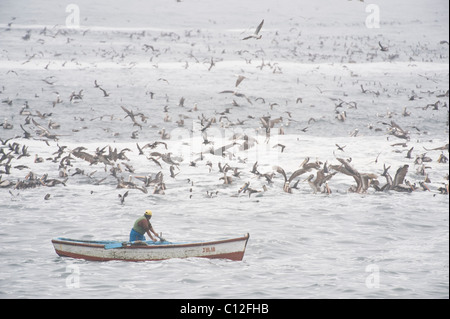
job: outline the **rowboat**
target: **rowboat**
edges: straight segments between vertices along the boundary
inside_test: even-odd
[[[227,239],[211,241],[183,242],[154,241],[140,241],[130,242],[78,240],[60,237],[52,239],[52,243],[57,254],[63,257],[68,257],[93,261],[109,261],[113,260],[130,261],[149,261],[164,260],[174,258],[186,258],[193,257],[212,258],[227,259],[237,261],[241,261],[244,255],[249,236],[248,232],[245,236]]]

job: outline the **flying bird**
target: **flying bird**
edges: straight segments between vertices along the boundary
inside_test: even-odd
[[[337,144],[334,144],[337,146],[338,150],[342,151],[343,152],[344,152],[344,148],[347,146],[341,146]]]
[[[245,78],[246,80],[246,77],[241,75],[239,75],[237,80],[236,81],[235,87],[237,87]]]
[[[282,148],[281,149],[282,154],[283,153],[286,146],[282,144],[279,143],[274,146],[273,147],[273,148],[278,147]]]
[[[118,195],[119,198],[122,205],[124,204],[125,199],[128,195],[129,191],[126,191],[123,195],[119,194]]]
[[[264,23],[264,18],[260,24],[259,24],[254,33],[255,34],[253,34],[242,39],[243,40],[247,40],[253,38],[257,39],[261,39],[262,35],[259,35],[259,33]]]
[[[388,48],[382,45],[380,41],[378,43],[382,52],[383,50],[384,52],[388,51]]]
[[[103,92],[104,96],[104,97],[108,97],[109,95],[109,94],[106,90],[101,87],[97,87]]]

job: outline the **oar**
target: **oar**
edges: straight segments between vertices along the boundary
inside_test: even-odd
[[[161,242],[166,242],[166,238],[165,240],[162,236],[162,232],[161,231],[160,236],[156,236],[160,239]]]

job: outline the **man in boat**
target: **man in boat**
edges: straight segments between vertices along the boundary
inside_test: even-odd
[[[130,233],[130,236],[129,241],[144,241],[146,240],[144,235],[146,232],[153,241],[158,241],[152,236],[152,232],[156,237],[158,237],[157,233],[154,230],[150,222],[151,216],[152,218],[152,213],[150,210],[146,210],[144,215],[136,220],[132,229]]]

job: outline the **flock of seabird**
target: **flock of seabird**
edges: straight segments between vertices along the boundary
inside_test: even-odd
[[[53,121],[50,114],[33,111],[26,103],[18,114],[26,119],[20,125],[24,135],[0,140],[0,188],[18,190],[40,187],[67,186],[74,176],[84,176],[90,185],[111,184],[117,189],[126,189],[124,193],[118,195],[120,204],[124,204],[130,189],[135,189],[147,194],[165,195],[167,190],[167,176],[171,179],[179,179],[184,167],[183,158],[176,157],[170,150],[171,135],[163,128],[157,128],[160,140],[144,143],[133,143],[133,147],[120,149],[107,145],[90,150],[83,146],[72,148],[59,144],[62,136],[53,132],[59,129],[59,124]],[[393,178],[389,173],[390,166],[384,165],[379,174],[372,172],[362,172],[354,167],[352,159],[335,156],[336,164],[306,158],[297,168],[289,170],[275,164],[269,172],[259,172],[258,162],[254,162],[250,170],[227,163],[223,164],[220,160],[228,158],[241,164],[247,164],[246,159],[239,158],[233,150],[241,151],[250,149],[258,144],[258,140],[247,134],[235,135],[230,143],[217,147],[208,138],[208,131],[215,126],[226,128],[243,124],[250,120],[256,120],[258,124],[256,129],[265,133],[264,143],[269,145],[272,132],[275,128],[278,134],[283,135],[287,122],[296,121],[288,111],[286,117],[280,116],[274,118],[270,115],[257,117],[251,115],[246,119],[233,122],[228,119],[230,108],[222,112],[216,112],[217,117],[203,114],[197,118],[200,126],[197,133],[201,136],[206,150],[198,154],[198,158],[186,165],[192,167],[208,167],[208,174],[217,174],[217,183],[236,188],[233,196],[258,194],[279,189],[273,185],[280,184],[279,191],[292,194],[299,189],[299,183],[307,181],[312,193],[332,194],[332,180],[338,173],[352,177],[355,183],[348,188],[348,192],[361,193],[368,193],[369,189],[379,192],[393,191],[402,192],[427,191],[444,194],[449,194],[448,174],[443,177],[442,186],[434,190],[430,189],[426,163],[433,160],[425,154],[432,151],[441,151],[437,162],[445,164],[448,160],[449,144],[413,156],[414,147],[409,148],[406,159],[414,161],[414,165],[418,166],[417,173],[423,176],[423,180],[411,182],[407,177],[411,162],[398,167]],[[134,130],[131,138],[136,139],[139,131],[146,129],[148,116],[141,111],[137,112],[130,107],[119,105],[124,114],[122,120],[128,121]],[[250,104],[257,103],[265,103],[264,97],[253,98],[236,90],[244,80],[249,81],[246,76],[238,74],[233,90],[222,90],[218,94],[231,94],[234,108],[241,106],[236,100],[242,99]],[[392,145],[407,147],[407,143],[410,139],[410,132],[401,128],[395,121],[381,123],[387,127],[387,135],[403,141]],[[51,157],[43,158],[36,154],[31,154],[25,141],[31,139],[41,141],[51,148],[57,147]],[[340,122],[346,122],[348,115],[346,111],[338,108],[357,109],[357,102],[338,99],[335,106],[335,118]],[[32,172],[34,168],[44,162],[51,162],[58,166],[58,178],[50,178],[47,173],[40,176]],[[134,168],[130,155],[139,158],[146,159],[153,172],[143,175],[136,172],[142,172],[142,167]],[[252,35],[245,36],[242,40],[261,40],[264,20],[262,20]],[[85,98],[83,89],[72,92],[68,99],[73,104],[82,102]],[[252,183],[243,181],[245,177],[263,180],[261,188],[250,187]],[[260,68],[268,66],[276,73],[282,73],[280,65],[267,63],[262,60]],[[95,80],[93,87],[101,91],[104,98],[109,97],[113,91],[107,91]],[[22,158],[34,157],[34,167],[29,167],[22,164]],[[23,178],[10,178],[13,170],[26,171]],[[425,108],[447,107],[446,102],[437,101]],[[10,130],[14,125],[6,120],[0,124],[2,130]],[[361,93],[378,96],[379,92],[368,90],[361,84]],[[272,147],[280,150],[280,157],[285,153],[286,145],[278,143]],[[194,183],[193,179],[188,179],[190,199],[194,197],[193,191]],[[218,196],[220,190],[206,190],[206,197]],[[186,101],[183,96],[177,105],[181,108],[186,109]],[[6,97],[1,102],[11,107],[13,101]],[[181,115],[177,126],[184,126],[184,121],[188,118]],[[171,121],[165,106],[164,111],[164,122]],[[378,42],[381,52],[388,52],[389,48]],[[208,72],[218,62],[210,58]],[[336,152],[344,152],[345,146],[336,145]],[[100,168],[106,173],[99,178],[95,177]],[[58,93],[53,108],[62,102]],[[44,78],[47,85],[52,85],[52,77]],[[219,159],[216,170],[211,158]],[[271,102],[270,111],[280,104]],[[150,48],[155,53],[155,47],[146,45],[146,53]],[[189,112],[197,112],[199,108],[195,105]],[[405,108],[402,116],[410,116]],[[448,98],[448,91],[439,98]],[[311,117],[308,126],[317,120]],[[358,133],[357,129],[350,134],[356,137]],[[295,103],[302,103],[303,99],[299,97]],[[29,40],[31,33],[27,33],[25,40]],[[158,79],[171,85],[165,78]],[[87,168],[96,170],[87,173]],[[48,193],[44,199],[51,199]],[[149,92],[153,100],[154,92]],[[307,126],[301,131],[306,132]]]
[[[36,164],[48,161],[58,164],[59,178],[49,178],[47,173],[39,176],[32,172],[28,166],[22,165],[15,165],[13,161],[18,161],[22,158],[32,156],[28,151],[28,147],[10,139],[1,141],[0,155],[1,177],[10,175],[12,170],[30,170],[22,179],[14,180],[6,178],[0,178],[0,188],[9,188],[18,190],[44,186],[52,187],[59,185],[66,186],[70,177],[77,175],[86,176],[92,185],[99,185],[107,182],[108,175],[98,179],[94,177],[96,170],[89,173],[74,164],[79,160],[85,161],[89,167],[101,168],[115,179],[117,189],[136,189],[148,194],[148,188],[153,187],[152,194],[165,194],[166,186],[164,175],[167,166],[170,178],[175,179],[180,172],[180,163],[172,158],[170,152],[165,153],[152,150],[158,147],[162,150],[167,150],[167,143],[159,141],[147,144],[141,147],[136,142],[136,150],[126,148],[119,150],[108,145],[89,153],[84,146],[77,147],[71,150],[64,146],[57,145],[58,149],[50,157],[43,159],[36,154],[34,160]],[[262,189],[258,190],[250,187],[250,182],[246,182],[239,189],[236,194],[247,193],[249,197],[255,193],[265,192],[271,189],[278,175],[282,177],[282,191],[292,194],[294,189],[298,189],[299,182],[307,181],[313,193],[332,193],[329,182],[337,173],[351,176],[356,184],[349,187],[348,192],[367,193],[369,188],[384,192],[388,191],[411,192],[420,190],[425,191],[431,191],[427,184],[430,182],[424,164],[432,161],[425,153],[417,156],[414,161],[414,165],[419,165],[418,174],[424,175],[424,179],[415,184],[406,179],[410,164],[405,164],[398,168],[393,178],[389,173],[390,166],[383,165],[383,170],[381,174],[359,172],[352,164],[352,160],[335,157],[338,163],[333,165],[317,161],[310,161],[307,157],[292,173],[288,173],[281,167],[276,164],[271,172],[261,173],[258,169],[258,162],[254,163],[249,172],[253,177],[264,180]],[[136,152],[159,167],[159,172],[145,176],[137,175],[126,154]],[[242,169],[227,164],[223,165],[220,161],[217,166],[218,180],[227,185],[236,184],[236,180],[241,180]],[[206,160],[206,154],[197,160],[190,163],[189,166],[198,166],[200,161],[209,167],[209,174],[213,171],[212,161]],[[227,157],[226,150],[239,143],[233,142],[232,144],[219,148],[219,152],[209,153],[222,158]],[[439,193],[448,194],[449,189],[448,176],[447,182],[437,189]],[[439,163],[447,163],[448,159],[442,151],[438,159]],[[120,202],[124,203],[129,191],[123,194],[119,194]],[[431,150],[448,151],[448,144]],[[130,175],[128,179],[124,179],[124,172]],[[343,152],[343,146],[337,145],[339,150]],[[206,195],[210,197],[213,192],[207,191]],[[151,149],[148,154],[144,154],[147,148]],[[303,175],[309,176],[305,179],[299,177]],[[379,178],[385,178],[384,185]],[[245,164],[245,159],[240,161]],[[193,182],[189,180],[193,187]]]

